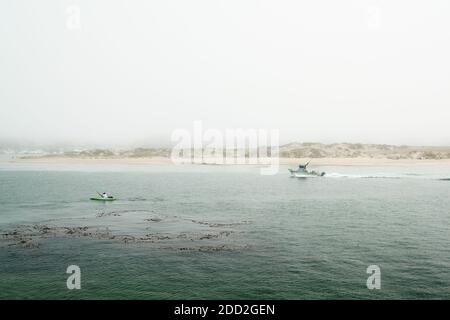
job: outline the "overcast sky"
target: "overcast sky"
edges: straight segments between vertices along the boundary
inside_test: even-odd
[[[372,1],[226,0],[62,0],[15,0],[0,2],[0,140],[32,141],[38,143],[64,142],[121,145],[129,143],[148,144],[168,144],[173,129],[182,128],[191,129],[193,120],[202,120],[205,128],[256,128],[279,129],[281,142],[300,141],[450,145],[450,0],[415,1],[407,0]]]

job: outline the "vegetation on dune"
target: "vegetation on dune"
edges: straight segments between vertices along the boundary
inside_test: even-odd
[[[319,143],[297,143],[293,142],[279,147],[279,156],[285,158],[367,158],[390,159],[398,160],[403,159],[428,160],[450,159],[450,147],[428,147],[420,146],[416,147],[404,145],[400,146],[380,144],[342,143],[327,144]],[[82,150],[78,150],[47,154],[34,155],[28,154],[21,158],[52,157],[81,158],[101,159],[116,158],[135,158],[170,157],[172,150],[169,148],[148,148],[141,147],[127,150],[96,149]],[[249,153],[247,149],[244,153],[248,156]],[[209,154],[211,150],[203,150]],[[271,153],[269,148],[268,155]],[[224,151],[224,154],[228,153]]]
[[[120,155],[132,158],[139,158],[158,157],[169,157],[170,155],[170,149],[162,148],[137,148],[130,150],[121,152]]]
[[[373,158],[400,159],[415,159],[419,160],[438,159],[450,159],[450,147],[427,147],[399,146],[382,144],[340,143],[329,144],[313,143],[291,143],[280,147],[280,153],[281,157],[294,158]]]
[[[81,151],[78,156],[85,157],[94,158],[103,157],[110,157],[114,156],[114,154],[111,150],[105,149],[96,149],[92,150]]]

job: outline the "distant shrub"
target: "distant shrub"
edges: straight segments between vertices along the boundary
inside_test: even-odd
[[[284,158],[289,158],[291,157],[291,153],[287,151],[281,151],[280,154],[281,157]]]
[[[322,158],[326,156],[325,152],[321,151],[323,150],[312,148],[309,153],[309,157],[314,158]]]
[[[121,154],[128,157],[133,158],[147,158],[160,156],[161,157],[167,157],[171,154],[170,153],[169,149],[163,148],[136,148],[129,151],[123,152]]]
[[[304,142],[303,144],[302,142],[302,146],[306,147],[310,147],[316,145],[321,145],[321,143],[308,142]]]
[[[441,157],[439,153],[436,153],[429,151],[425,152],[424,152],[420,155],[420,159],[434,160],[435,159],[441,159]]]
[[[292,157],[299,158],[304,157],[306,155],[304,150],[300,149],[295,149],[290,152]]]
[[[350,144],[348,147],[351,149],[358,150],[363,149],[363,145],[359,143],[355,144]]]
[[[80,152],[74,151],[67,151],[63,153],[63,156],[66,157],[78,157],[80,154]]]
[[[111,157],[115,155],[111,150],[105,149],[96,149],[92,150],[81,151],[78,156],[85,157],[89,157],[93,158],[102,157]]]
[[[150,157],[154,155],[154,151],[153,149],[145,148],[137,148],[132,150],[131,150],[129,154],[129,157],[137,158],[142,157]]]

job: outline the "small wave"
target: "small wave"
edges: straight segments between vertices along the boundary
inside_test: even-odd
[[[148,199],[141,197],[136,197],[127,199],[129,201],[145,201]]]
[[[98,218],[108,216],[122,216],[123,214],[136,213],[143,213],[141,212],[153,213],[153,211],[151,210],[136,209],[134,210],[120,210],[105,212],[107,211],[101,211],[96,214],[97,219]]]

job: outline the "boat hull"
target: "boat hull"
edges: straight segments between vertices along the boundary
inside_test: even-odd
[[[295,173],[294,172],[293,177],[300,178],[316,178],[321,177],[320,175],[310,174]]]
[[[112,198],[95,197],[94,197],[91,197],[90,200],[99,201],[112,201],[116,200],[116,199],[112,197]]]

